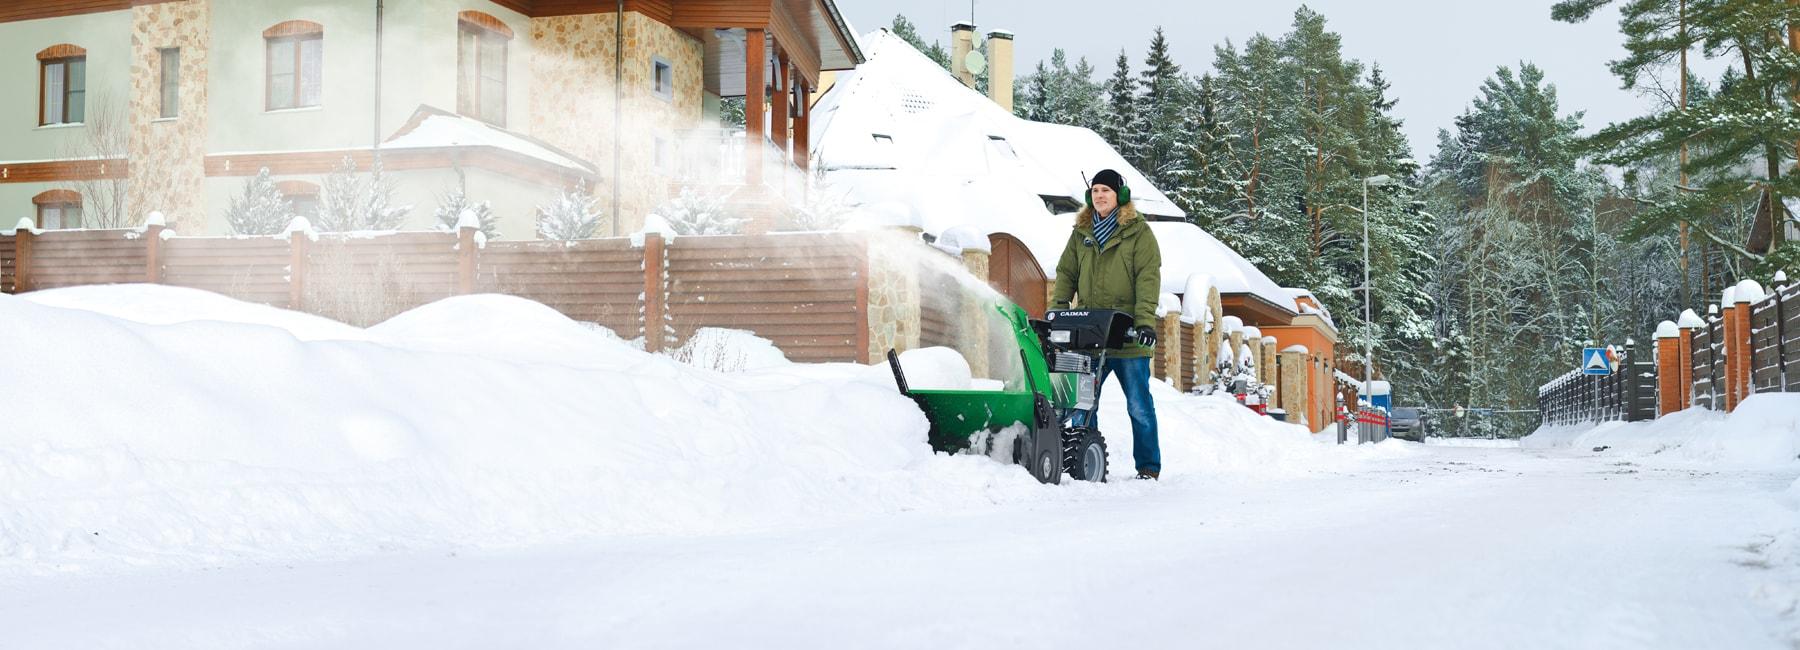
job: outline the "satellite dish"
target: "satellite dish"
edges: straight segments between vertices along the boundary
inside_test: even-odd
[[[980,51],[971,50],[964,58],[964,64],[966,69],[973,74],[980,74],[985,70],[987,63],[984,57]]]

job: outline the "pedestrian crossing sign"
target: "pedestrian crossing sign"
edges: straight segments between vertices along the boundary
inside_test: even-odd
[[[1607,348],[1584,348],[1583,352],[1582,373],[1588,375],[1610,375],[1614,371]]]

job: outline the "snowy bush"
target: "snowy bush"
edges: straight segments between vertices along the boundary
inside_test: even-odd
[[[471,201],[467,196],[465,189],[460,186],[439,197],[439,203],[434,213],[439,229],[455,233],[465,211],[471,213],[480,225],[480,231],[490,240],[499,238],[497,219],[493,213],[489,201]]]
[[[326,178],[320,199],[321,203],[316,226],[322,231],[339,232],[363,230],[390,230],[398,228],[412,209],[411,205],[392,206],[393,185],[384,177],[382,166],[377,160],[366,177],[358,177],[355,161],[347,155],[337,168]]]
[[[537,206],[537,232],[542,239],[563,241],[590,238],[601,224],[602,212],[598,205],[598,198],[590,194],[584,181],[578,181],[574,187],[560,194],[551,206]]]
[[[729,214],[722,197],[716,194],[684,188],[679,196],[669,199],[652,212],[661,218],[680,235],[723,235],[740,233],[747,219]]]
[[[692,366],[720,372],[740,372],[784,365],[788,363],[785,355],[768,340],[759,337],[750,331],[709,327],[700,329],[682,346],[669,354],[676,360]]]
[[[275,185],[269,169],[265,167],[259,170],[257,175],[246,181],[242,196],[233,198],[226,211],[226,220],[233,232],[240,235],[272,235],[282,233],[292,216],[292,206]]]
[[[842,226],[851,209],[845,193],[828,188],[815,188],[807,194],[805,200],[787,207],[777,228],[782,231],[825,231],[836,230]]]

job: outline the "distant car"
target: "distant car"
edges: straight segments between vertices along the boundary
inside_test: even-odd
[[[1391,436],[1416,442],[1422,442],[1427,434],[1427,426],[1423,411],[1416,407],[1398,407],[1393,410],[1391,418]]]

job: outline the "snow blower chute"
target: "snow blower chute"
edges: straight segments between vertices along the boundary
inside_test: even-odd
[[[929,441],[935,451],[954,453],[967,450],[990,455],[1010,449],[1010,461],[1023,465],[1043,483],[1059,483],[1064,472],[1077,480],[1104,481],[1106,476],[1106,446],[1097,422],[1098,381],[1108,348],[1123,347],[1134,323],[1130,314],[1112,310],[1050,310],[1044,320],[1033,320],[1018,306],[1004,301],[996,307],[1010,327],[1017,346],[1016,357],[1022,365],[1023,385],[999,390],[944,390],[910,389],[895,351],[888,351],[889,363],[900,391],[918,404],[930,423]],[[1075,417],[1086,412],[1086,424]]]

